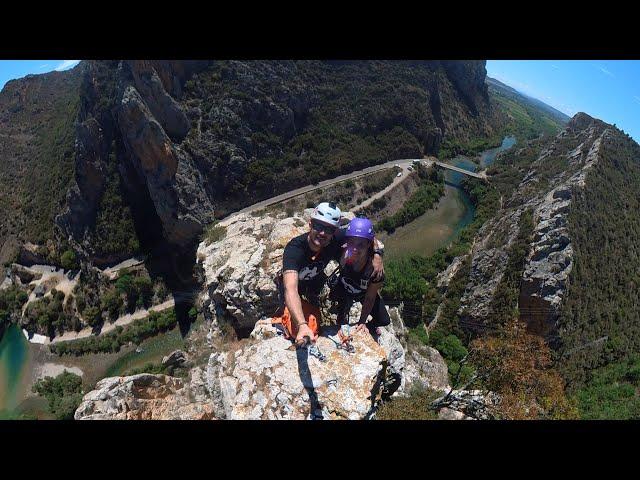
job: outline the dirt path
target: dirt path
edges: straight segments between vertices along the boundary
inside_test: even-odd
[[[114,330],[116,327],[128,325],[134,321],[148,316],[150,312],[159,312],[171,308],[175,306],[175,301],[173,298],[160,304],[153,306],[148,309],[144,309],[138,310],[131,314],[126,314],[121,316],[114,322],[105,324],[98,335],[104,334]],[[88,327],[77,332],[67,332],[63,335],[57,336],[53,339],[45,342],[46,344],[60,343],[58,342],[76,340],[94,335],[91,327]]]
[[[231,214],[220,221],[220,225],[226,225],[230,219],[242,213],[249,213],[266,207],[295,197],[312,191],[317,189],[326,187],[349,179],[353,179],[357,177],[370,174],[385,169],[393,168],[396,164],[405,169],[412,163],[413,159],[406,160],[397,160],[388,162],[384,164],[368,167],[364,169],[323,181],[315,185],[311,185],[293,190],[262,201],[240,210]]]
[[[40,279],[30,282],[31,285],[37,286],[41,284],[47,284],[47,293],[43,296],[47,296],[51,295],[50,290],[54,288],[59,291],[61,291],[67,296],[72,292],[76,285],[80,275],[79,271],[73,279],[69,279],[62,268],[58,268],[48,265],[33,265],[27,269],[42,275]],[[39,298],[32,291],[22,309],[23,316],[28,305]]]
[[[354,212],[367,207],[371,204],[377,199],[382,197],[402,182],[407,179],[410,173],[409,166],[411,165],[408,163],[401,163],[403,164],[398,164],[402,170],[402,176],[396,176],[391,184],[368,199],[360,204],[352,208],[351,211]]]

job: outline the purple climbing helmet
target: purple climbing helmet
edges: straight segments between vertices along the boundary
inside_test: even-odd
[[[350,221],[345,234],[345,237],[358,237],[365,238],[371,241],[374,239],[374,230],[372,222],[368,218],[356,217]]]

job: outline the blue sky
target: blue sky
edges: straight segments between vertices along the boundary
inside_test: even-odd
[[[583,111],[608,123],[615,124],[633,137],[636,141],[640,141],[640,61],[616,60],[601,61],[593,60],[487,60],[487,74],[526,94],[536,98],[571,116],[579,111]],[[79,60],[0,60],[0,90],[8,80],[22,77],[26,75],[71,68],[77,64]]]
[[[71,68],[77,64],[80,60],[0,60],[0,91],[8,81],[14,79],[23,77],[29,74],[37,74],[49,72],[55,70],[61,71]]]
[[[640,142],[640,61],[632,60],[609,60],[605,61],[589,60],[487,60],[487,75],[513,87],[521,92],[540,100],[570,116],[581,111],[616,126],[631,135],[636,142]]]

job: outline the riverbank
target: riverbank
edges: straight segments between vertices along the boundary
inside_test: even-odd
[[[417,254],[425,256],[430,256],[437,250],[453,241],[463,228],[470,224],[474,220],[475,209],[467,194],[459,187],[466,176],[462,173],[447,170],[445,174],[445,194],[433,209],[428,211],[408,224],[398,228],[391,235],[380,232],[380,238],[385,244],[386,258],[396,258],[409,254]],[[500,146],[493,148],[481,153],[475,160],[465,156],[459,156],[448,162],[457,167],[471,171],[484,170],[494,162],[500,152],[507,150],[516,143],[515,137],[505,137]]]
[[[384,244],[387,258],[394,258],[408,254],[417,254],[429,256],[448,241],[472,220],[474,210],[467,196],[456,187],[449,185],[445,185],[445,192],[435,207],[408,224],[398,228],[390,235],[383,232],[380,237]]]

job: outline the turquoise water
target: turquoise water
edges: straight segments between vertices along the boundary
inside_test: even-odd
[[[460,188],[462,180],[467,177],[462,173],[446,170],[445,175],[445,194],[439,202],[436,209],[430,210],[407,225],[400,227],[391,235],[380,235],[391,257],[408,253],[428,256],[457,237],[461,230],[473,221],[475,214],[475,208],[467,194]],[[479,157],[481,170],[492,164],[499,152],[512,148],[516,141],[515,137],[505,137],[501,146],[482,152]],[[469,171],[477,171],[478,165],[469,158],[462,155],[452,159],[451,164]]]
[[[465,175],[447,170],[445,177],[447,182],[445,195],[441,200],[437,210],[431,210],[409,224],[396,230],[394,234],[383,240],[389,253],[409,251],[429,255],[455,238],[464,227],[473,221],[475,210],[469,198],[459,186]],[[30,351],[28,342],[19,327],[11,324],[0,341],[0,419],[3,412],[12,413],[25,398],[24,383],[30,361]],[[512,147],[515,143],[515,138],[506,136],[501,146],[484,152],[480,156],[480,168],[484,169],[493,162],[499,152]],[[452,163],[457,166],[474,172],[478,165],[465,157],[456,157]]]
[[[493,149],[488,150],[484,152],[480,155],[480,164],[483,169],[487,167],[493,163],[496,157],[499,152],[507,150],[513,146],[516,142],[516,137],[505,137],[502,142],[501,146]]]
[[[29,357],[29,345],[20,328],[14,324],[8,327],[0,341],[0,412],[5,411],[11,413],[20,404],[24,397],[23,382]]]

